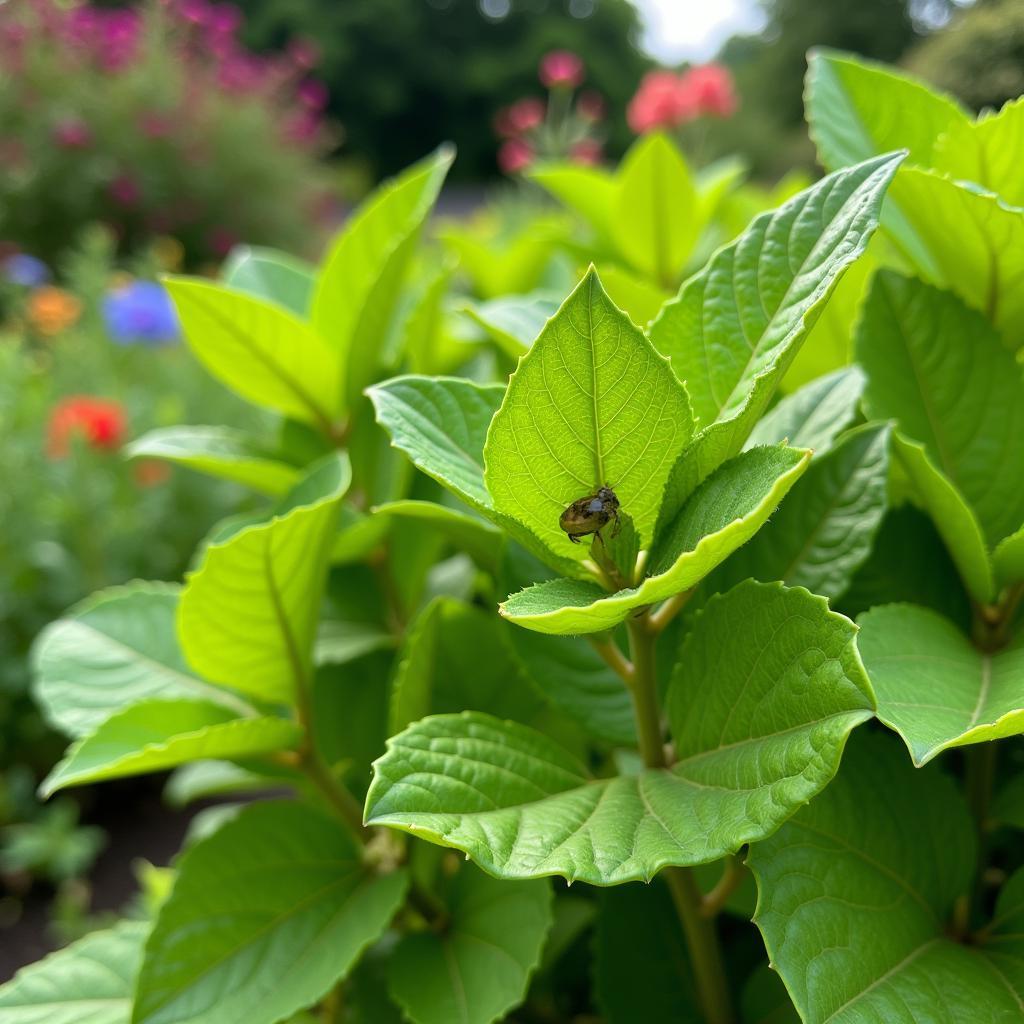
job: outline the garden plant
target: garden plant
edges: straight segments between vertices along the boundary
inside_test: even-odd
[[[162,428],[134,442],[134,456],[169,459],[265,494],[267,505],[215,523],[181,586],[140,582],[98,593],[42,632],[35,649],[36,695],[49,720],[73,739],[42,791],[172,768],[168,798],[233,797],[203,815],[171,870],[150,874],[143,909],[26,969],[0,991],[0,1017],[12,1024],[274,1024],[279,1021],[547,1022],[798,1021],[838,1024],[1024,1021],[1024,793],[1017,735],[1024,731],[1024,376],[1024,196],[1020,195],[1024,103],[976,119],[923,84],[840,53],[815,52],[808,75],[808,122],[827,176],[753,219],[740,235],[708,254],[698,244],[712,218],[682,154],[661,134],[644,136],[617,172],[557,166],[530,171],[590,224],[559,243],[574,279],[550,317],[506,316],[496,329],[431,248],[425,225],[454,154],[443,148],[371,195],[315,267],[264,249],[232,258],[219,280],[167,278],[189,346],[215,379],[279,419],[265,437],[217,425]]]

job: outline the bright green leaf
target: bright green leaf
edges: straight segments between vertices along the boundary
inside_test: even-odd
[[[503,544],[503,536],[499,530],[486,521],[461,511],[430,501],[405,500],[383,504],[372,509],[374,516],[394,517],[401,520],[406,519],[427,524],[485,569],[494,570],[500,558]]]
[[[465,307],[465,312],[486,331],[499,347],[513,359],[517,359],[529,348],[540,333],[548,319],[556,313],[561,303],[557,297],[545,292],[535,292],[524,295],[507,295]]]
[[[308,680],[322,591],[341,498],[348,483],[347,461],[333,455],[315,467],[292,495],[306,500],[265,523],[247,527],[226,541],[207,545],[200,568],[188,575],[178,612],[179,637],[188,662],[206,677],[267,700],[291,704],[296,698],[296,687]]]
[[[519,625],[544,633],[581,634],[607,630],[625,619],[633,611],[694,587],[729,555],[756,534],[807,467],[811,453],[779,446],[753,449],[730,460],[706,480],[691,497],[650,556],[650,574],[637,586],[609,594],[595,583],[580,580],[558,579],[541,583],[510,596],[499,608],[502,614]]]
[[[283,495],[294,485],[301,470],[280,460],[241,431],[221,426],[183,426],[153,429],[124,448],[127,457],[165,459],[213,476],[231,480],[273,496]]]
[[[667,364],[630,320],[610,302],[592,268],[520,362],[488,431],[484,452],[486,486],[496,509],[527,527],[562,557],[583,559],[587,548],[572,544],[559,525],[559,516],[567,505],[605,485],[613,487],[624,511],[631,516],[643,541],[650,539],[667,473],[691,436],[692,424],[685,390],[677,382]]]
[[[214,758],[244,758],[293,748],[301,736],[301,730],[293,721],[272,717],[253,717],[239,718],[221,706],[207,702],[155,699],[135,704],[113,715],[69,747],[63,759],[51,771],[39,789],[44,798],[63,788],[104,780],[165,770],[190,761]]]
[[[785,442],[795,447],[812,449],[816,456],[821,456],[830,448],[836,437],[851,425],[857,414],[857,408],[867,380],[859,367],[847,367],[814,380],[784,398],[763,417],[754,428],[744,448]]]
[[[655,319],[664,303],[671,297],[671,292],[615,264],[604,263],[599,266],[601,281],[612,302],[627,313],[632,322],[639,325],[645,325]]]
[[[141,958],[142,945],[148,929],[145,922],[125,922],[106,930],[96,931],[18,972],[13,979],[0,988],[0,1018],[7,1024],[129,1024],[135,978]]]
[[[1024,524],[1016,532],[1005,538],[998,544],[993,554],[993,559],[999,585],[1005,585],[1024,582]]]
[[[1021,1018],[1022,999],[997,959],[947,938],[947,925],[955,900],[968,891],[975,864],[974,831],[962,798],[951,780],[933,770],[915,771],[892,743],[877,734],[858,738],[851,745],[838,780],[771,838],[751,848],[749,859],[759,885],[758,923],[772,963],[781,975],[805,1024],[915,1024],[926,1021],[1008,1024]]]
[[[187,850],[178,862],[178,878],[171,895],[161,909],[146,946],[132,1024],[274,1024],[295,1011],[316,1003],[352,966],[363,949],[383,932],[402,902],[407,881],[404,871],[377,877],[364,866],[359,845],[338,823],[305,806],[284,801],[251,805],[208,838]]]
[[[233,249],[221,272],[221,279],[225,285],[281,305],[303,319],[308,318],[315,277],[315,267],[286,253],[263,247],[240,246]]]
[[[186,277],[167,277],[164,281],[175,303],[187,341],[203,365],[224,384],[248,400],[328,430],[341,408],[340,380],[337,356],[307,323],[282,306],[212,282]]]
[[[539,963],[544,942],[552,921],[550,884],[543,882],[498,882],[469,866],[464,866],[446,886],[442,895],[451,919],[442,931],[406,935],[398,944],[389,967],[389,991],[413,1024],[492,1024],[525,999],[530,977]]]
[[[391,826],[469,854],[484,870],[503,878],[526,878],[554,874],[604,885],[652,877],[662,866],[707,863],[767,835],[830,780],[837,767],[848,732],[872,714],[873,701],[853,644],[854,626],[805,591],[748,583],[709,603],[682,651],[669,707],[678,760],[670,769],[613,778],[593,778],[586,768],[545,736],[519,725],[470,712],[425,718],[388,742],[388,752],[377,762],[365,809],[368,823]]]
[[[857,359],[869,377],[864,402],[868,417],[897,420],[901,434],[924,444],[932,462],[957,489],[977,515],[989,542],[994,543],[1018,528],[1024,517],[1024,372],[987,321],[953,294],[887,270],[876,274],[857,331]]]
[[[619,249],[630,264],[665,288],[673,288],[700,230],[697,192],[688,165],[676,145],[662,134],[653,133],[641,137],[626,154],[617,173],[611,227],[612,234]]]
[[[589,167],[573,163],[545,163],[532,168],[527,172],[529,178],[537,183],[588,222],[600,239],[610,239],[612,235],[612,218],[616,200],[617,184],[616,176],[608,171],[598,167]]]
[[[662,512],[663,521],[673,518],[678,508],[701,480],[741,449],[841,275],[862,254],[877,224],[882,200],[903,156],[898,154],[874,159],[829,176],[772,211],[759,215],[737,241],[718,251],[704,270],[684,284],[677,298],[666,305],[649,330],[654,346],[671,358],[676,375],[685,380],[701,430],[672,472]]]
[[[987,741],[1024,733],[1024,642],[995,654],[982,654],[955,625],[932,610],[906,605],[888,605],[872,609],[860,617],[860,651],[878,698],[878,717],[902,736],[917,766],[926,763],[945,749]]]
[[[59,730],[76,737],[87,734],[116,711],[151,698],[213,701],[238,714],[252,713],[252,707],[235,694],[207,682],[189,669],[179,647],[175,624],[181,588],[172,584],[139,582],[100,591],[73,608],[67,616],[49,625],[39,636],[33,648],[34,694],[48,720]]]

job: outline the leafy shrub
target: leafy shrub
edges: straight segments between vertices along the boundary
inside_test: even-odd
[[[238,9],[197,0],[110,9],[45,0],[28,0],[0,7],[0,55],[6,71],[0,81],[0,111],[4,172],[0,188],[0,239],[52,262],[84,225],[101,220],[112,227],[128,250],[155,236],[172,234],[184,244],[189,264],[222,258],[237,241],[302,247],[309,244],[309,226],[325,196],[314,162],[328,140],[322,120],[323,87],[309,76],[305,50],[282,58],[256,58],[237,42]]]
[[[809,120],[828,176],[760,215],[684,282],[644,331],[610,299],[597,269],[587,269],[506,379],[483,380],[484,353],[453,336],[443,311],[448,270],[415,249],[451,156],[441,151],[371,197],[316,269],[264,251],[234,262],[220,284],[180,277],[168,283],[193,351],[220,382],[284,418],[277,444],[219,427],[162,429],[134,447],[273,494],[269,507],[215,526],[181,587],[141,583],[101,593],[44,632],[37,649],[37,699],[73,741],[43,791],[171,767],[173,799],[286,787],[291,795],[234,808],[177,860],[174,887],[157,911],[86,938],[0,988],[0,1007],[31,1012],[59,985],[71,1021],[80,1000],[110,999],[110,1020],[275,1023],[318,1007],[325,1019],[443,1021],[562,1020],[600,1012],[607,1021],[1020,1020],[1020,785],[1006,740],[1024,729],[1019,603],[1024,592],[1024,383],[1021,366],[1019,104],[980,122],[919,84],[839,54],[818,53],[808,74]],[[591,207],[639,271],[678,275],[690,249],[595,186]],[[870,264],[840,308],[857,359],[773,402],[787,371],[867,252]],[[647,190],[654,225],[674,223],[676,192]],[[631,158],[673,168],[663,140],[652,137]]]

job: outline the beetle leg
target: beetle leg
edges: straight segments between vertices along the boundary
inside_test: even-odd
[[[580,542],[579,538],[572,534],[567,534],[568,537],[571,543],[575,544],[579,544]]]

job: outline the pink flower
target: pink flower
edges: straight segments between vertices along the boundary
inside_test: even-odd
[[[173,123],[167,115],[156,111],[146,111],[139,117],[139,127],[142,134],[151,139],[157,139],[169,136],[173,129]]]
[[[327,106],[329,98],[328,90],[325,84],[315,79],[305,79],[299,85],[297,91],[298,97],[301,103],[311,109],[320,110]]]
[[[502,144],[497,155],[497,161],[500,168],[505,174],[513,175],[523,170],[530,165],[534,156],[534,150],[529,144],[520,139],[509,139]]]
[[[632,131],[639,134],[662,128],[674,128],[694,119],[699,115],[695,92],[686,85],[683,77],[668,71],[652,71],[645,75],[627,108],[627,121]]]
[[[137,180],[129,174],[121,173],[108,184],[108,193],[115,203],[124,207],[130,207],[135,205],[141,197],[141,189]]]
[[[584,79],[584,69],[582,61],[577,55],[569,51],[559,50],[548,53],[541,61],[539,68],[539,80],[548,88],[576,88]]]
[[[62,148],[69,149],[81,149],[87,147],[92,140],[91,132],[87,124],[78,117],[70,117],[62,120],[56,124],[53,130],[53,138],[55,143]]]
[[[297,38],[292,40],[287,49],[287,55],[294,66],[300,69],[308,70],[315,66],[319,59],[319,49],[312,41],[302,38]]]
[[[606,111],[606,105],[603,97],[592,89],[581,94],[576,105],[577,112],[580,117],[589,122],[597,122],[604,118]]]
[[[233,3],[219,3],[209,11],[207,22],[210,29],[213,33],[221,35],[233,35],[242,24],[242,11]]]
[[[500,136],[507,137],[515,137],[530,131],[538,127],[543,123],[547,109],[541,100],[534,98],[524,98],[499,111],[495,121],[495,129]]]
[[[683,83],[690,92],[700,114],[724,118],[732,115],[738,107],[738,100],[735,93],[732,75],[726,67],[716,62],[690,69],[683,77]]]
[[[584,139],[570,146],[570,157],[577,163],[591,166],[599,164],[603,155],[603,149],[601,143],[596,140]]]

